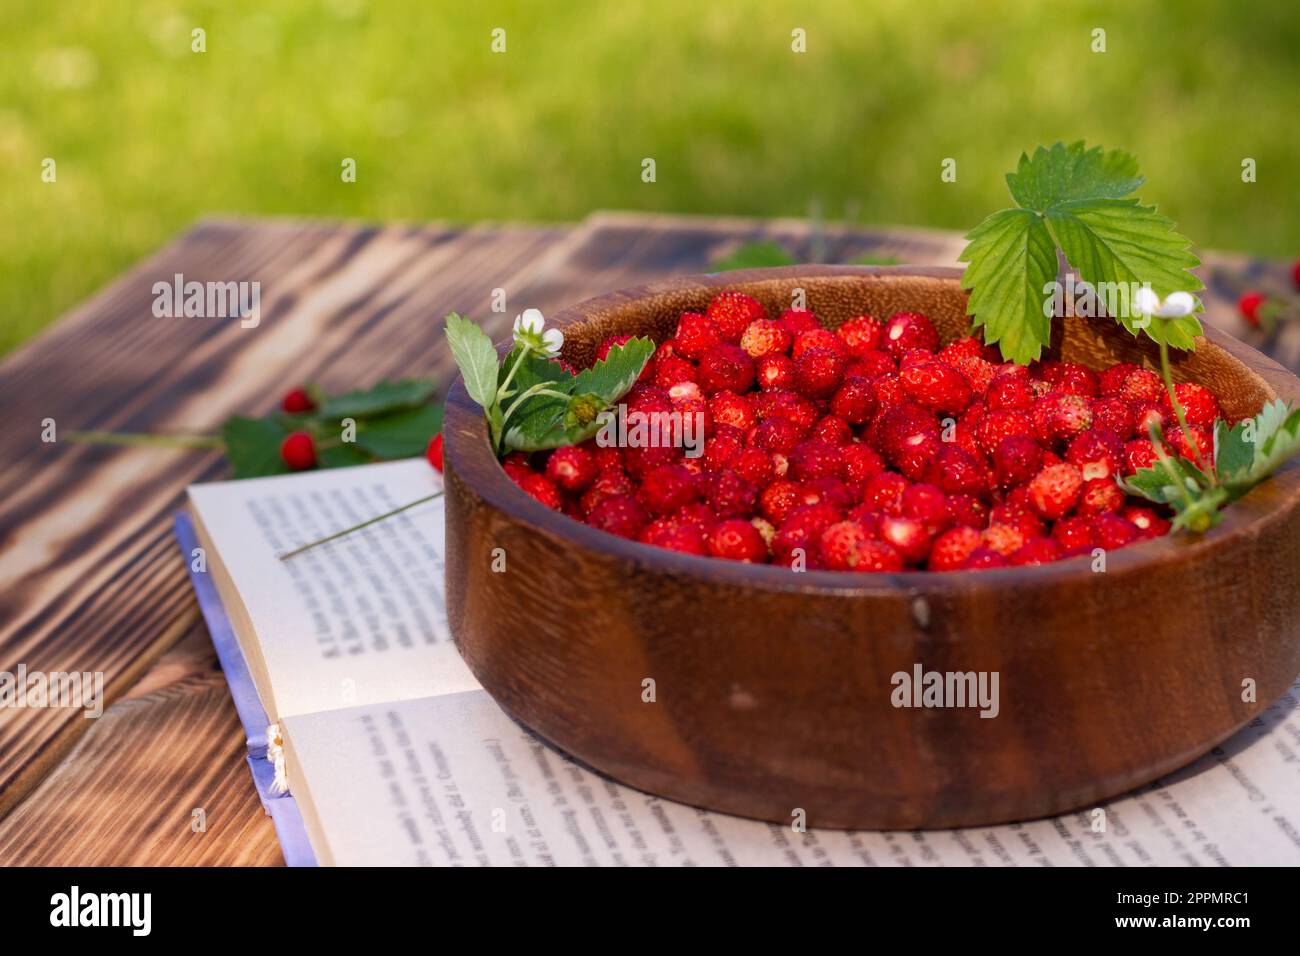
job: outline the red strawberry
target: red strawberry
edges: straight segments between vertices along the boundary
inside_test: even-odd
[[[1138,528],[1139,537],[1156,537],[1166,534],[1170,530],[1171,522],[1158,515],[1154,510],[1141,506],[1131,505],[1123,508],[1120,512],[1120,516]]]
[[[1003,408],[989,411],[981,417],[975,430],[976,443],[986,455],[992,456],[1004,439],[1013,436],[1022,436],[1034,439],[1036,434],[1033,422],[1027,413],[1012,408]]]
[[[526,493],[549,508],[559,511],[563,505],[563,500],[560,492],[556,485],[544,475],[537,473],[530,473],[518,484]]]
[[[706,473],[716,473],[731,467],[745,448],[744,435],[739,429],[724,425],[716,425],[712,435],[705,439],[701,470]]]
[[[1049,445],[1068,440],[1092,426],[1092,412],[1087,399],[1081,396],[1054,392],[1046,395],[1036,401],[1030,415],[1040,441]]]
[[[444,471],[443,460],[443,437],[440,432],[432,438],[429,443],[426,450],[426,457],[432,467],[440,473]]]
[[[1099,389],[1098,377],[1092,370],[1081,364],[1066,362],[1044,363],[1043,375],[1054,391],[1091,398],[1097,396]]]
[[[709,401],[713,422],[725,424],[747,431],[757,423],[757,418],[752,402],[747,396],[728,391],[721,391],[714,394]]]
[[[921,406],[936,412],[947,413],[961,412],[969,405],[972,397],[971,387],[965,376],[942,362],[931,360],[914,364],[900,370],[899,376],[904,389],[912,400]]]
[[[823,441],[836,447],[842,447],[853,441],[854,435],[848,423],[844,419],[832,414],[818,419],[809,432],[809,438]]]
[[[306,389],[299,387],[291,390],[282,397],[281,409],[288,414],[299,414],[309,412],[315,409],[316,405]]]
[[[800,504],[810,504],[824,502],[842,511],[847,510],[852,507],[857,499],[857,492],[838,478],[830,477],[821,477],[810,480],[801,486],[798,499]]]
[[[921,522],[905,516],[883,515],[880,520],[876,529],[880,539],[894,548],[906,564],[917,564],[923,562],[928,555],[931,545],[930,536]]]
[[[976,338],[972,336],[966,336],[954,340],[940,349],[936,356],[938,360],[955,367],[957,362],[962,359],[974,358],[983,361],[985,354],[983,344]]]
[[[753,360],[738,346],[723,343],[707,352],[700,359],[698,381],[705,394],[710,396],[719,391],[745,392],[754,384],[755,372]]]
[[[852,570],[864,560],[867,548],[873,541],[873,536],[862,523],[854,521],[841,521],[828,525],[819,535],[819,545],[820,553],[828,568],[835,570]]]
[[[974,394],[978,396],[985,395],[996,376],[996,366],[981,357],[964,356],[957,359],[952,365],[967,381]]]
[[[1043,517],[1054,520],[1064,517],[1073,509],[1082,491],[1083,479],[1079,468],[1069,462],[1045,467],[1029,484],[1029,503]]]
[[[820,323],[813,312],[805,310],[787,309],[778,317],[778,321],[790,331],[793,336],[797,337],[800,333],[820,328]]]
[[[723,343],[721,332],[713,320],[699,313],[685,312],[681,317],[673,338],[674,352],[697,362],[707,353]]]
[[[1039,536],[1029,539],[1015,552],[1010,557],[1011,566],[1027,566],[1051,563],[1060,559],[1063,555],[1061,547],[1050,538]]]
[[[719,522],[719,519],[706,504],[697,501],[682,508],[674,517],[679,524],[688,524],[698,529],[706,537]]]
[[[1105,513],[1093,518],[1094,537],[1097,546],[1107,550],[1116,550],[1138,541],[1140,536],[1137,528],[1120,516],[1112,513]]]
[[[1004,437],[994,451],[993,458],[994,472],[999,485],[1004,488],[1027,483],[1041,470],[1043,451],[1034,439],[1026,435],[1017,434]]]
[[[844,473],[844,459],[840,452],[839,448],[824,441],[814,439],[799,444],[789,454],[790,475],[796,480],[803,481],[824,477],[838,477]]]
[[[761,562],[765,560],[768,550],[765,540],[753,523],[740,519],[729,519],[720,522],[713,528],[708,537],[708,545],[709,553],[716,557],[748,563]]]
[[[805,558],[811,561],[816,555],[818,542],[822,532],[841,517],[837,508],[825,503],[818,503],[795,508],[781,525],[771,544],[773,554],[777,562],[790,566],[795,548],[803,549]]]
[[[829,330],[818,327],[796,334],[791,351],[791,357],[797,361],[803,353],[815,348],[828,349],[848,361],[849,355],[848,349],[843,340]]]
[[[884,349],[897,359],[910,349],[920,348],[931,353],[938,349],[938,333],[934,326],[926,316],[912,312],[899,312],[892,315],[886,323],[884,333]]]
[[[954,444],[944,444],[929,463],[926,473],[926,480],[949,494],[969,494],[979,498],[985,498],[991,490],[992,476],[984,463],[966,450]]]
[[[966,570],[984,570],[1005,567],[1009,565],[1007,559],[997,552],[984,547],[977,547],[968,557],[961,567]]]
[[[1210,428],[1214,426],[1216,420],[1222,416],[1221,409],[1213,393],[1203,386],[1195,383],[1180,383],[1174,385],[1174,396],[1184,411],[1184,418],[1189,424]],[[1162,394],[1162,408],[1167,418],[1171,418],[1174,414],[1167,390]]]
[[[655,546],[688,554],[703,555],[707,553],[704,536],[698,528],[690,524],[685,524],[672,520],[661,518],[650,522],[639,534],[637,540]]]
[[[629,494],[617,494],[603,498],[591,509],[587,519],[589,525],[612,534],[629,539],[635,539],[648,522],[648,517],[635,497]]]
[[[761,448],[751,447],[741,452],[732,463],[732,467],[735,472],[747,481],[760,488],[764,487],[771,481],[775,474],[775,466],[771,454]]]
[[[1052,537],[1062,549],[1063,556],[1071,556],[1091,551],[1096,546],[1093,518],[1084,516],[1070,516],[1056,522],[1052,530]]]
[[[934,536],[952,524],[948,498],[939,487],[926,483],[918,483],[905,488],[901,500],[901,513],[905,516],[921,522],[929,535]]]
[[[1085,481],[1096,479],[1108,479],[1120,473],[1125,462],[1124,446],[1118,437],[1112,433],[1098,428],[1093,428],[1076,436],[1070,442],[1065,454],[1065,460],[1078,466]]]
[[[1125,382],[1132,373],[1139,370],[1139,366],[1131,363],[1117,363],[1104,370],[1099,377],[1099,395],[1106,397],[1122,397]]]
[[[736,517],[749,518],[753,514],[757,501],[758,491],[757,487],[733,472],[722,471],[710,476],[707,488],[707,500],[713,512],[723,519]]]
[[[988,526],[1003,525],[1016,528],[1025,539],[1043,534],[1045,530],[1043,522],[1026,502],[1006,500],[989,511]]]
[[[637,498],[650,514],[662,516],[670,515],[696,500],[698,493],[695,479],[682,464],[667,464],[649,471],[643,478]]]
[[[793,509],[800,504],[801,486],[796,482],[784,479],[778,479],[771,482],[761,493],[760,512],[777,526],[782,525]]]
[[[857,359],[866,353],[880,348],[883,340],[884,332],[884,323],[868,315],[860,315],[849,319],[838,327],[836,333],[845,344],[850,354]]]
[[[1009,557],[1021,548],[1026,541],[1026,537],[1019,528],[1011,524],[999,524],[991,523],[983,532],[981,536],[981,546],[997,553],[1005,557]]]
[[[793,337],[789,330],[777,320],[760,319],[750,324],[744,332],[740,340],[740,347],[755,360],[770,355],[782,355],[789,351],[793,342]]]
[[[804,432],[796,423],[785,417],[773,416],[761,422],[754,431],[751,444],[768,451],[790,454],[803,439]]]
[[[1149,370],[1139,368],[1129,373],[1120,388],[1117,396],[1133,404],[1159,403],[1165,391],[1163,383],[1157,374]]]
[[[1213,466],[1213,437],[1210,430],[1199,425],[1189,425],[1188,429],[1195,444],[1195,450],[1180,427],[1170,428],[1166,436],[1170,448],[1174,454],[1193,462],[1203,462],[1208,468]]]
[[[1259,314],[1260,307],[1267,301],[1267,297],[1258,291],[1251,290],[1242,294],[1237,303],[1239,312],[1248,323],[1256,328],[1260,328],[1262,323]]]
[[[1130,440],[1124,445],[1124,450],[1127,468],[1124,474],[1131,474],[1142,469],[1155,467],[1159,457],[1155,448],[1151,441],[1145,438]]]
[[[795,380],[793,360],[784,355],[769,355],[756,360],[756,377],[759,387],[764,390],[787,389],[793,388]]]
[[[502,461],[502,468],[512,480],[518,483],[526,476],[532,472],[528,454],[521,452],[510,452]]]
[[[729,291],[721,293],[712,300],[707,309],[706,314],[716,325],[724,341],[733,344],[739,343],[745,330],[755,321],[766,318],[766,312],[761,303],[751,297],[738,292]]]
[[[951,521],[955,525],[979,529],[985,528],[988,522],[989,512],[987,506],[974,496],[965,494],[947,495],[947,512]]]
[[[295,471],[313,468],[317,463],[314,441],[309,433],[302,431],[297,431],[286,436],[283,440],[280,447],[280,455],[282,460],[288,468]]]
[[[845,378],[860,377],[872,381],[883,375],[897,371],[897,363],[885,352],[878,350],[871,350],[856,356],[851,360],[845,371]]]
[[[1112,478],[1099,478],[1085,481],[1076,510],[1079,515],[1094,516],[1101,514],[1117,512],[1123,507],[1125,500],[1124,493]]]
[[[902,497],[910,483],[902,476],[893,472],[883,472],[867,482],[862,491],[862,501],[877,513],[897,515],[902,513]]]
[[[595,456],[585,448],[576,446],[566,446],[554,450],[547,461],[545,475],[555,484],[566,491],[573,493],[581,493],[591,486],[598,474]]]
[[[600,472],[590,488],[583,495],[580,502],[580,508],[583,513],[588,515],[605,499],[614,496],[631,494],[634,489],[633,483],[627,475],[621,470],[608,469]]]
[[[855,442],[842,448],[842,457],[844,462],[843,475],[845,480],[851,484],[861,486],[885,470],[885,463],[878,452],[867,443]]]
[[[811,398],[826,398],[835,392],[842,383],[847,360],[843,354],[830,348],[813,347],[796,354],[794,361],[795,385],[796,392]],[[814,334],[805,332],[805,336]]]
[[[871,384],[866,378],[847,378],[831,398],[831,412],[851,424],[860,425],[869,421],[876,409],[876,398]]]
[[[1136,421],[1135,411],[1129,403],[1117,397],[1103,397],[1091,400],[1090,405],[1093,415],[1093,427],[1111,432],[1122,440],[1133,436]]]
[[[670,355],[662,358],[657,358],[653,365],[650,378],[646,379],[644,373],[638,381],[649,381],[659,388],[667,390],[680,383],[686,382],[693,383],[697,381],[698,373],[695,364],[677,355]]]
[[[876,399],[878,409],[900,405],[908,400],[897,373],[886,373],[873,380],[872,389]]]
[[[950,571],[960,569],[972,553],[979,547],[981,540],[980,532],[971,527],[960,525],[941,533],[934,541],[928,557],[927,567],[931,571]]]

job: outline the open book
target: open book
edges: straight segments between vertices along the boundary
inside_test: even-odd
[[[713,813],[654,797],[603,778],[541,742],[501,711],[468,671],[448,634],[443,599],[443,507],[439,499],[282,562],[279,554],[438,490],[440,479],[423,459],[193,487],[189,490],[198,555],[185,516],[178,517],[178,534],[250,741],[250,759],[260,790],[267,790],[265,723],[278,726],[289,796],[265,795],[289,862],[353,865],[1197,865],[1300,864],[1300,683],[1234,738],[1184,770],[1121,798],[1049,821],[951,831],[876,833],[821,830],[806,831]],[[245,665],[257,700],[243,686]]]

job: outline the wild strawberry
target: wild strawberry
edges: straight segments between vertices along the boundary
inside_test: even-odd
[[[1096,545],[1106,550],[1116,550],[1138,541],[1140,536],[1137,528],[1119,515],[1111,513],[1104,513],[1093,518],[1093,531]]]
[[[843,467],[843,477],[850,485],[861,486],[885,470],[885,462],[878,452],[866,443],[857,442],[849,444],[842,449]]]
[[[948,498],[939,487],[925,483],[917,483],[906,488],[901,498],[900,507],[902,515],[920,522],[932,538],[946,528],[953,522],[948,510]]]
[[[430,441],[426,449],[426,458],[432,467],[440,473],[444,471],[443,460],[443,437],[441,433],[437,433]]]
[[[820,328],[820,323],[813,312],[807,310],[787,309],[778,317],[778,321],[796,337],[803,332]]]
[[[810,440],[819,440],[836,447],[841,448],[854,440],[854,434],[848,423],[843,419],[831,414],[818,419],[810,430],[808,436]]]
[[[762,304],[753,298],[738,292],[728,291],[719,294],[711,301],[706,311],[706,316],[714,322],[724,341],[733,344],[739,343],[744,332],[755,321],[766,318],[766,313]]]
[[[1083,479],[1079,468],[1069,462],[1045,467],[1029,484],[1029,502],[1037,513],[1048,519],[1059,519],[1070,513],[1077,502],[1082,491]]]
[[[740,393],[749,389],[754,383],[755,373],[753,360],[738,346],[722,344],[706,352],[700,359],[698,374],[698,382],[707,396],[723,390]]]
[[[1300,260],[1298,260],[1293,264],[1291,272],[1293,283],[1298,290],[1300,290]]]
[[[887,373],[878,377],[872,381],[872,389],[876,399],[878,410],[899,405],[907,401],[907,396],[897,373]]]
[[[777,526],[782,525],[793,509],[800,505],[801,486],[796,482],[785,479],[778,479],[773,481],[762,491],[760,501],[760,512]]]
[[[896,550],[886,543],[881,541],[871,541],[863,549],[854,570],[867,573],[895,573],[903,570],[903,560]]]
[[[622,470],[609,469],[600,472],[591,486],[583,495],[580,501],[580,509],[585,514],[589,514],[604,499],[612,496],[632,494],[634,487],[632,481]]]
[[[998,408],[1016,408],[1020,411],[1027,411],[1034,406],[1034,390],[1026,378],[1017,378],[1001,374],[988,383],[988,393],[984,395],[984,401],[992,411]]]
[[[795,480],[804,481],[822,477],[839,477],[844,472],[844,460],[838,447],[821,440],[813,439],[799,444],[791,451],[789,456],[790,474]]]
[[[922,523],[914,519],[903,516],[883,515],[878,523],[876,531],[881,540],[893,547],[899,554],[905,563],[916,564],[923,562],[928,555],[931,545],[930,537]]]
[[[991,523],[981,534],[981,546],[1005,557],[1009,557],[1021,548],[1026,541],[1026,537],[1016,525]]]
[[[932,353],[937,350],[939,341],[937,330],[927,317],[921,314],[912,312],[899,312],[893,314],[885,324],[883,348],[897,359],[910,349],[919,348]]]
[[[1000,442],[994,451],[992,458],[995,477],[1001,487],[1008,488],[1028,482],[1041,470],[1042,458],[1042,449],[1033,438],[1026,435],[1009,435]]]
[[[644,475],[637,496],[644,508],[652,515],[665,516],[675,512],[696,500],[698,493],[695,479],[682,464],[668,464],[657,467]]]
[[[288,468],[295,471],[313,468],[317,462],[314,442],[311,435],[304,431],[297,431],[286,436],[283,440],[280,447],[280,455],[282,460]]]
[[[705,503],[696,501],[680,509],[673,517],[680,524],[688,524],[694,527],[707,537],[707,536],[720,520]]]
[[[728,425],[719,424],[715,426],[712,434],[705,439],[701,468],[706,473],[714,473],[731,468],[745,447],[744,435],[740,430]]]
[[[1044,523],[1028,504],[1015,501],[1004,501],[989,511],[987,526],[1002,525],[1014,528],[1026,539],[1045,533]]]
[[[671,355],[655,361],[649,381],[658,387],[667,390],[683,382],[695,383],[697,379],[698,373],[695,364],[679,356]],[[648,381],[643,377],[637,381]]]
[[[682,524],[669,519],[659,518],[651,522],[642,529],[637,538],[641,542],[670,550],[703,556],[708,553],[704,536],[697,527],[689,524]]]
[[[847,361],[843,354],[827,348],[816,347],[805,350],[794,358],[795,390],[805,396],[812,398],[826,398],[833,394],[841,385]]]
[[[870,382],[863,378],[847,378],[832,397],[830,406],[833,414],[854,425],[860,425],[869,421],[876,408],[876,400],[874,391]]]
[[[1050,445],[1068,440],[1092,426],[1092,412],[1087,399],[1082,396],[1053,392],[1037,400],[1030,413],[1038,438],[1045,444]]]
[[[1120,473],[1125,461],[1124,445],[1113,433],[1097,428],[1093,428],[1078,435],[1070,441],[1065,454],[1065,460],[1079,467],[1084,480],[1107,479]]]
[[[828,568],[835,570],[852,570],[863,561],[867,547],[874,541],[870,531],[860,522],[845,520],[828,525],[819,535],[819,547],[820,553]]]
[[[1057,521],[1052,528],[1052,539],[1061,547],[1063,556],[1067,557],[1091,551],[1096,545],[1093,518],[1085,516],[1070,516]]]
[[[984,463],[964,449],[948,442],[934,456],[927,469],[926,480],[949,494],[968,494],[981,498],[986,497],[991,490],[993,477]]]
[[[955,367],[957,362],[962,359],[975,358],[984,360],[984,347],[977,337],[970,336],[964,336],[951,341],[937,352],[935,357],[940,361]]]
[[[560,510],[563,505],[562,495],[556,485],[544,475],[539,473],[530,473],[518,484],[526,493],[552,510]]]
[[[759,447],[749,447],[740,453],[732,462],[732,467],[735,472],[747,481],[758,487],[765,487],[773,478],[775,474],[775,467],[771,454]]]
[[[794,365],[792,360],[784,355],[769,355],[757,360],[755,364],[755,373],[758,387],[763,390],[786,390],[794,387]]]
[[[1006,558],[997,552],[985,547],[978,547],[968,556],[962,566],[963,570],[982,570],[1006,567],[1009,563]]]
[[[1049,537],[1037,536],[1026,540],[1024,544],[1010,556],[1009,561],[1012,566],[1027,566],[1047,564],[1059,560],[1062,556],[1062,551],[1059,545]]]
[[[1256,328],[1260,328],[1262,324],[1259,312],[1260,307],[1267,303],[1267,296],[1257,291],[1251,290],[1244,293],[1239,297],[1237,305],[1240,313],[1247,323]]]
[[[713,422],[725,424],[747,431],[758,422],[752,403],[747,396],[727,391],[719,391],[708,400]]]
[[[900,373],[905,369],[915,365],[935,361],[935,354],[923,348],[912,348],[904,351],[898,358],[898,366]]]
[[[1130,505],[1123,508],[1119,513],[1121,517],[1133,524],[1138,531],[1140,537],[1156,537],[1166,534],[1170,530],[1171,522],[1160,516],[1154,510],[1142,506]]]
[[[708,535],[708,552],[716,557],[748,563],[761,562],[765,560],[768,550],[765,540],[753,523],[740,519],[730,519],[719,522]]]
[[[981,357],[973,356],[961,356],[952,363],[953,368],[959,372],[967,381],[973,393],[978,396],[984,396],[996,376],[996,366]]]
[[[893,472],[882,472],[863,486],[862,501],[874,511],[884,514],[901,515],[903,495],[910,483],[902,476]]]
[[[934,541],[928,556],[927,566],[929,570],[938,572],[956,570],[962,567],[970,555],[981,545],[981,533],[970,526],[958,525],[938,535]]]
[[[502,468],[512,480],[518,483],[532,471],[529,454],[522,452],[511,452],[505,456],[502,462]]]
[[[750,324],[744,332],[740,340],[740,347],[755,360],[770,355],[782,355],[789,351],[793,342],[793,337],[790,331],[777,320],[760,319]]]
[[[778,563],[790,565],[795,548],[803,549],[806,559],[811,559],[816,551],[822,531],[841,518],[839,511],[825,502],[795,508],[780,526],[771,544],[772,552]]]
[[[760,423],[754,430],[752,444],[770,452],[790,453],[802,442],[804,434],[802,429],[788,418],[773,416]]]
[[[989,411],[981,417],[975,430],[976,441],[984,454],[992,456],[1005,438],[1013,436],[1021,436],[1035,438],[1036,432],[1030,416],[1022,411],[1010,408],[1003,408]]]
[[[1093,415],[1093,428],[1109,431],[1121,439],[1127,439],[1133,435],[1136,419],[1134,409],[1128,402],[1116,397],[1103,397],[1091,400],[1090,405]]]
[[[852,507],[857,500],[857,492],[838,478],[830,477],[820,477],[808,481],[801,485],[798,497],[798,504],[810,504],[824,502],[844,512]]]
[[[1131,474],[1139,470],[1156,466],[1159,457],[1155,448],[1151,441],[1145,438],[1131,440],[1124,445],[1124,452],[1127,466],[1125,474]]]
[[[309,412],[316,408],[316,404],[306,389],[300,387],[289,390],[283,397],[281,403],[282,410],[289,414],[299,414]]]
[[[577,446],[566,446],[555,449],[547,460],[545,474],[555,484],[566,491],[573,493],[581,493],[591,486],[597,476],[596,457],[587,449]]]
[[[1085,482],[1076,510],[1078,514],[1088,516],[1119,512],[1125,501],[1125,494],[1112,478],[1090,480]]]
[[[627,539],[636,539],[649,520],[645,512],[635,497],[629,494],[607,496],[599,501],[588,514],[587,523],[593,527]]]
[[[692,360],[697,361],[710,351],[723,343],[721,332],[714,321],[703,314],[688,312],[683,312],[673,338],[673,349],[675,353]]]
[[[1158,375],[1150,370],[1138,368],[1127,375],[1116,396],[1134,404],[1159,403],[1165,390],[1163,383]]]
[[[870,351],[878,350],[882,344],[884,332],[884,323],[868,315],[860,315],[849,319],[840,325],[836,333],[845,344],[851,356],[858,358]]]
[[[753,513],[757,502],[758,488],[732,471],[721,471],[710,476],[707,485],[707,501],[714,513],[723,519],[736,517],[748,519]]]
[[[1129,376],[1134,372],[1139,370],[1139,366],[1132,363],[1117,363],[1104,370],[1099,376],[1098,387],[1098,394],[1103,397],[1122,397],[1123,387]]]
[[[660,444],[648,444],[625,448],[623,456],[625,469],[629,475],[638,479],[657,467],[671,463],[679,457],[681,451],[668,445]]]
[[[1213,466],[1213,437],[1210,429],[1197,425],[1189,425],[1188,429],[1196,446],[1189,444],[1186,434],[1180,427],[1170,428],[1166,436],[1170,448],[1174,454],[1193,462],[1203,462],[1208,468]]]
[[[1212,429],[1216,421],[1222,414],[1217,400],[1211,391],[1203,386],[1195,383],[1180,383],[1174,385],[1174,395],[1184,412],[1184,418],[1189,424]],[[1167,418],[1172,418],[1174,414],[1167,389],[1162,396],[1162,407]]]
[[[897,371],[897,363],[885,352],[878,350],[870,350],[852,358],[845,370],[845,380],[855,377],[860,377],[872,381],[883,375]]]
[[[1065,362],[1044,363],[1043,376],[1052,387],[1053,391],[1090,398],[1098,395],[1099,385],[1098,377],[1092,370],[1081,364]]]
[[[848,349],[843,340],[829,330],[820,327],[796,334],[791,350],[791,357],[796,361],[806,352],[813,349],[827,349],[844,359],[846,364],[849,357]]]
[[[933,474],[932,464],[945,448],[954,447],[930,436],[924,436],[915,440],[898,455],[895,464],[899,471],[911,481],[934,480],[926,477]]]
[[[931,360],[911,365],[900,370],[899,376],[904,389],[912,400],[923,407],[936,412],[947,413],[961,412],[969,405],[972,395],[970,384],[963,375],[942,362]]]
[[[1168,423],[1164,413],[1159,403],[1133,403],[1131,407],[1134,415],[1134,435],[1140,437],[1148,437],[1153,427],[1165,427]]]
[[[966,494],[947,495],[947,504],[946,509],[952,524],[978,529],[982,529],[987,526],[989,514],[988,507],[976,497]]]
[[[934,415],[917,405],[908,403],[885,409],[879,420],[878,447],[891,462],[902,456],[909,449],[922,444],[923,437],[938,441],[941,433],[940,426]]]
[[[776,528],[771,522],[764,518],[756,516],[750,520],[750,524],[758,532],[766,550],[765,553],[770,553],[770,549],[771,543],[776,533]]]

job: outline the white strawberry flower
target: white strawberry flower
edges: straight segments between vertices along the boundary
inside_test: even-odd
[[[546,329],[544,317],[541,311],[535,308],[526,310],[516,317],[513,327],[513,336],[516,343],[523,344],[539,352],[549,356],[559,355],[564,339],[562,332],[557,328]]]
[[[1181,291],[1173,293],[1162,302],[1159,296],[1148,286],[1142,286],[1134,295],[1132,304],[1135,312],[1144,316],[1154,315],[1166,318],[1176,318],[1188,315],[1195,311],[1196,304],[1195,299],[1190,293]]]

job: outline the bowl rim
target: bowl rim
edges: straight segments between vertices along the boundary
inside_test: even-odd
[[[1091,555],[1081,555],[1046,564],[971,571],[910,570],[884,573],[809,570],[796,572],[779,565],[751,564],[677,552],[604,532],[537,502],[510,479],[491,449],[486,421],[479,406],[470,399],[459,374],[447,393],[443,460],[448,474],[462,480],[483,502],[560,544],[602,552],[633,568],[727,584],[742,584],[772,590],[857,596],[909,593],[946,593],[1010,587],[1043,587],[1094,579]],[[1208,557],[1241,535],[1250,535],[1300,507],[1300,458],[1293,461],[1227,508],[1222,523],[1199,536],[1165,535],[1106,553],[1106,577],[1131,576],[1169,560]],[[563,329],[587,319],[592,314],[687,290],[738,287],[753,282],[802,277],[887,278],[930,278],[959,282],[964,270],[952,267],[798,265],[674,276],[596,296],[567,307],[548,318],[548,325]],[[1300,401],[1300,379],[1271,358],[1208,324],[1198,341],[1209,341],[1243,364],[1282,400]],[[1265,502],[1264,490],[1280,486],[1285,495],[1277,502]],[[468,471],[477,473],[473,484],[460,477]],[[497,345],[499,354],[508,351],[509,342]]]

